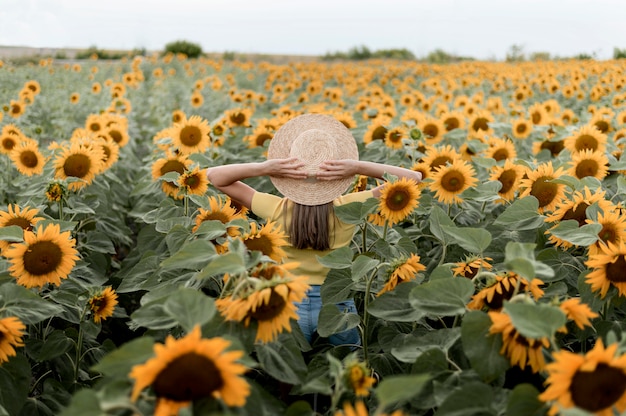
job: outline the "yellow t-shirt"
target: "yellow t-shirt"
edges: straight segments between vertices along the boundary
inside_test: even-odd
[[[321,285],[324,281],[329,270],[320,264],[316,256],[322,257],[328,254],[333,250],[350,245],[356,226],[352,224],[342,222],[338,220],[331,222],[331,246],[330,250],[297,249],[290,245],[283,248],[287,254],[286,261],[299,263],[299,267],[291,270],[294,275],[304,275],[309,277],[309,285]],[[289,200],[275,195],[255,191],[252,201],[251,209],[254,214],[267,220],[276,221],[286,231],[286,224],[290,224],[293,205]],[[373,192],[369,190],[361,192],[346,194],[334,200],[333,205],[338,206],[354,202],[362,202],[373,197]]]

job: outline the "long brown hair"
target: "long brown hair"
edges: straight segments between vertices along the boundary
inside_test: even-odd
[[[296,248],[301,249],[311,248],[317,250],[327,250],[330,248],[331,240],[330,230],[331,226],[331,219],[335,219],[333,201],[326,204],[310,206],[294,203],[291,222],[288,232],[289,233],[291,245]]]

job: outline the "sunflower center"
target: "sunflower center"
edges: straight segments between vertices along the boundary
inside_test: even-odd
[[[180,133],[180,139],[182,144],[186,146],[194,146],[201,142],[202,136],[201,131],[198,127],[194,126],[185,126]]]
[[[617,232],[613,226],[609,224],[603,226],[602,230],[600,231],[598,235],[602,241],[606,243],[610,242],[615,243],[617,240]]]
[[[450,117],[444,121],[444,124],[447,131],[451,131],[455,129],[460,127],[460,121],[455,117]]]
[[[169,160],[160,168],[161,175],[163,175],[170,172],[176,172],[182,175],[183,174],[185,169],[185,165],[179,161],[177,160]]]
[[[505,194],[509,192],[513,187],[515,183],[517,176],[516,172],[513,170],[506,170],[501,173],[498,179],[502,186],[498,194]]]
[[[101,125],[98,123],[92,123],[89,125],[89,129],[94,132],[96,132],[100,130],[101,129]]]
[[[82,178],[88,174],[90,170],[91,166],[91,160],[88,155],[82,154],[71,154],[66,160],[63,166],[66,175],[75,177]]]
[[[375,128],[372,134],[372,139],[375,140],[384,140],[385,137],[387,133],[387,128],[383,126],[380,126]]]
[[[106,307],[108,302],[107,301],[103,296],[95,296],[89,301],[90,309],[95,312],[98,312],[102,310]]]
[[[274,246],[271,240],[265,236],[260,235],[255,238],[248,238],[244,240],[244,243],[249,250],[254,251],[261,251],[264,255],[271,256]]]
[[[472,123],[472,127],[475,132],[476,130],[476,132],[480,130],[487,131],[489,130],[488,122],[487,118],[479,117]]]
[[[549,150],[552,156],[554,157],[558,155],[564,148],[564,143],[561,139],[561,141],[551,142],[553,141],[545,141],[541,144],[540,148]]]
[[[584,177],[590,176],[592,177],[596,175],[598,171],[598,163],[593,160],[584,160],[577,164],[575,171],[578,178],[581,179]]]
[[[496,161],[500,161],[505,160],[509,158],[509,153],[506,149],[502,148],[495,151],[492,156]]]
[[[122,135],[119,131],[115,130],[109,130],[108,133],[109,136],[118,144],[122,142]]]
[[[262,133],[258,135],[257,134],[256,141],[255,141],[258,147],[263,146],[263,145],[267,140],[271,140],[272,138],[273,137],[269,134],[265,133]]]
[[[16,141],[13,138],[7,137],[2,139],[2,148],[8,150],[12,150],[15,145],[16,145]]]
[[[526,132],[527,131],[527,127],[526,124],[522,123],[521,123],[516,126],[516,132],[520,134],[522,134]]]
[[[285,307],[286,303],[285,299],[279,294],[276,291],[272,290],[269,300],[265,304],[257,306],[256,310],[251,314],[252,318],[258,321],[270,321],[281,314]]]
[[[503,306],[503,302],[511,298],[515,290],[516,286],[515,280],[510,280],[508,287],[500,282],[497,284],[500,290],[493,290],[493,297],[491,301],[485,299],[485,303],[490,309],[495,310],[500,310]]]
[[[594,371],[577,371],[573,377],[571,382],[570,389],[572,400],[576,406],[591,412],[597,412],[611,407],[622,395],[626,389],[626,376],[622,370],[612,367],[603,363],[599,363]]]
[[[241,125],[245,123],[246,119],[246,115],[240,112],[236,112],[230,116],[230,120],[235,124],[237,125]]]
[[[623,255],[619,255],[615,262],[608,263],[606,266],[606,277],[608,281],[619,283],[626,282],[626,260]]]
[[[462,190],[465,184],[465,179],[463,175],[459,172],[455,171],[452,171],[447,173],[443,176],[441,181],[441,185],[446,191],[456,193]]]
[[[24,267],[25,270],[32,275],[37,276],[41,276],[55,271],[60,264],[63,257],[62,249],[52,241],[39,241],[29,246],[23,257]]]
[[[25,166],[29,168],[34,168],[37,166],[38,162],[38,158],[34,151],[30,150],[27,150],[20,153],[20,162]]]
[[[532,120],[533,124],[538,124],[541,122],[542,118],[542,117],[541,113],[537,112],[533,112],[531,118],[532,116]]]
[[[602,120],[595,123],[596,128],[602,132],[603,133],[604,133],[608,132],[610,125],[604,120]]]
[[[430,165],[431,170],[434,170],[439,167],[447,164],[448,163],[452,163],[453,161],[450,157],[446,156],[439,156],[432,161]]]
[[[437,126],[433,124],[428,124],[424,126],[423,131],[424,135],[431,138],[437,137],[439,130]]]
[[[184,179],[184,185],[190,188],[195,188],[199,183],[200,182],[198,177],[196,175],[192,175],[187,177]]]
[[[31,223],[28,219],[20,217],[15,217],[10,219],[4,224],[5,228],[7,226],[16,225],[20,227],[25,230],[31,231],[33,227]]]
[[[530,194],[538,199],[539,203],[539,207],[544,207],[550,204],[554,200],[557,195],[558,191],[558,185],[554,183],[550,183],[551,177],[542,177],[535,181],[532,186]]]
[[[186,402],[207,397],[223,386],[224,382],[219,370],[211,359],[196,353],[190,352],[171,361],[158,375],[153,382],[152,386],[157,396],[180,402]]]
[[[596,138],[592,136],[587,134],[583,134],[576,139],[575,146],[576,150],[579,151],[590,149],[594,151],[597,150],[599,144]]]
[[[574,220],[578,221],[580,227],[586,224],[586,209],[590,206],[585,203],[581,203],[574,209],[569,209],[565,214],[561,220]]]
[[[393,143],[397,143],[401,141],[402,137],[402,134],[394,131],[395,132],[391,132],[388,136],[389,141]]]
[[[17,115],[21,114],[22,108],[19,104],[15,104],[11,105],[11,114],[16,115]]]
[[[398,211],[402,210],[409,204],[410,200],[410,195],[408,191],[404,189],[398,189],[386,198],[386,204],[389,209],[393,211]]]

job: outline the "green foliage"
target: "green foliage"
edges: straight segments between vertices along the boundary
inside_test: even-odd
[[[337,60],[352,60],[383,59],[412,60],[415,60],[415,56],[412,52],[405,48],[399,49],[382,49],[371,51],[366,45],[361,45],[350,48],[347,52],[341,52],[327,53],[321,58],[326,61]]]
[[[76,59],[90,59],[94,57],[98,59],[120,59],[127,54],[119,52],[112,52],[100,49],[94,45],[86,49],[81,51],[77,52],[75,56]]]
[[[626,48],[622,48],[622,49],[615,47],[613,53],[613,59],[622,59],[626,58]]]
[[[168,43],[165,45],[163,53],[182,54],[189,58],[198,58],[203,53],[202,48],[198,43],[191,42],[186,40],[177,40]]]

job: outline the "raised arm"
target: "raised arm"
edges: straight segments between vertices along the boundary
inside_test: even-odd
[[[213,186],[247,208],[251,208],[252,198],[257,190],[240,181],[248,178],[262,176],[269,176],[299,179],[306,178],[308,173],[300,168],[305,165],[294,157],[287,159],[273,159],[262,162],[224,165],[214,167],[207,169],[207,178]]]
[[[322,163],[317,175],[318,180],[334,180],[356,175],[362,175],[370,177],[382,179],[385,173],[396,176],[399,178],[405,178],[414,180],[419,183],[422,179],[422,173],[397,166],[366,161],[342,159],[344,160],[329,160]],[[373,190],[375,197],[379,197],[382,185]]]

